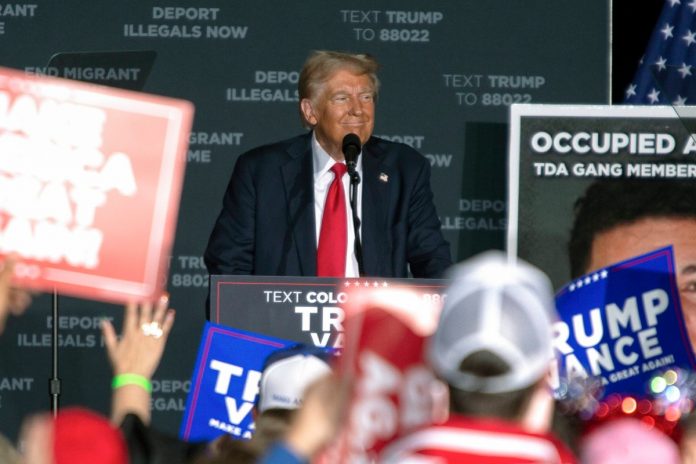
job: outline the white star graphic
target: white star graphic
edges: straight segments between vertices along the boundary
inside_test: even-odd
[[[686,98],[679,95],[676,96],[678,97],[674,100],[673,105],[679,106],[683,106],[686,105]]]
[[[674,7],[676,5],[681,3],[680,0],[669,0],[669,1],[671,5],[669,6]]]
[[[580,280],[576,281],[576,286],[577,288],[581,288],[583,286],[583,282],[580,278]]]
[[[592,275],[592,280],[593,282],[597,282],[599,279],[599,275],[596,273]]]
[[[576,287],[575,284],[570,284],[569,289],[571,292],[575,290]]]
[[[649,98],[650,103],[654,104],[658,102],[660,93],[657,89],[653,88],[651,92],[647,95],[648,100]]]
[[[656,62],[654,63],[660,71],[666,69],[666,64],[667,60],[664,58],[660,56]]]
[[[600,277],[602,278],[606,278],[608,276],[608,272],[606,270],[602,270],[600,273]]]
[[[664,40],[666,40],[669,38],[673,37],[673,33],[672,32],[675,26],[671,26],[669,23],[665,23],[664,27],[659,31],[664,35]],[[693,1],[696,2],[696,0]]]
[[[684,62],[683,62],[681,67],[677,71],[681,74],[682,78],[692,75],[691,70],[692,66],[688,65]]]
[[[686,43],[687,45],[686,44],[687,47],[696,42],[696,32],[691,32],[693,31],[689,30],[687,32],[682,38]]]
[[[636,95],[636,91],[637,85],[635,84],[630,84],[625,93],[626,93],[626,98],[630,98],[632,96]]]
[[[696,0],[692,0],[687,6],[692,10],[692,13],[695,13],[696,11]]]

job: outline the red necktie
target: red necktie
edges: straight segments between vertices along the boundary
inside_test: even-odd
[[[347,238],[347,227],[346,208],[342,177],[347,171],[346,164],[336,163],[331,168],[335,177],[329,188],[324,207],[317,251],[317,276],[324,277],[345,277]]]

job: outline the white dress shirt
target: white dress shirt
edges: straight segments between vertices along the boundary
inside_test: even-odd
[[[330,169],[337,162],[320,146],[314,133],[312,139],[314,186],[316,238],[316,243],[319,244],[319,239],[324,206],[329,188],[333,181],[334,175]],[[346,204],[347,226],[347,253],[345,277],[359,277],[359,269],[354,250],[354,233],[352,211],[350,201],[350,175],[344,175],[342,180]],[[357,196],[358,218],[362,219],[361,213],[362,207],[362,181],[357,187]],[[362,157],[358,156],[356,169],[362,180]]]

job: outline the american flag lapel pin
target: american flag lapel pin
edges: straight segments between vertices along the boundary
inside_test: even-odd
[[[388,181],[388,175],[384,173],[380,173],[379,178],[380,181],[384,183],[387,183]]]

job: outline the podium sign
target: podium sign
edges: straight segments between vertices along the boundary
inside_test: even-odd
[[[309,277],[277,277],[212,275],[210,291],[211,319],[216,323],[239,329],[317,346],[343,348],[343,323],[345,315],[342,306],[348,304],[352,288],[391,288],[406,287],[419,290],[424,296],[439,300],[445,289],[447,281],[430,279],[384,279],[372,278],[348,279]]]

